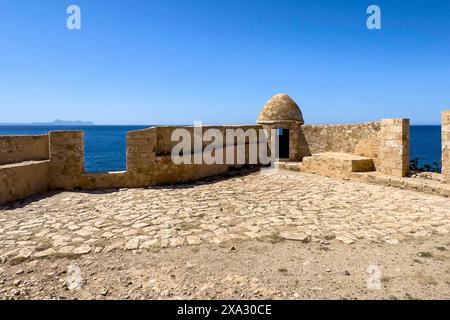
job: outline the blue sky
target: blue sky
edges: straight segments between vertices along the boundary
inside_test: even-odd
[[[450,108],[450,0],[413,1],[305,0],[288,1],[236,0],[94,0],[0,0],[0,122],[51,121],[57,119],[94,121],[98,124],[192,124],[195,119],[211,124],[254,123],[260,109],[271,96],[277,93],[287,93],[300,105],[307,123],[351,123],[395,117],[408,117],[416,124],[439,123],[440,111]],[[382,30],[367,30],[366,25],[366,8],[372,4],[380,5],[382,12]],[[82,13],[82,29],[70,31],[66,27],[66,8],[72,4],[80,5]]]

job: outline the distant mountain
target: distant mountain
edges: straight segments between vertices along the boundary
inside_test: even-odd
[[[96,125],[92,122],[80,121],[70,121],[60,120],[58,119],[52,122],[43,122],[23,123],[0,123],[0,125],[39,125],[58,126],[83,126]]]
[[[37,123],[35,122],[31,124],[34,125],[61,125],[65,126],[72,125],[94,125],[94,123],[92,122],[78,121],[67,121],[56,119],[58,120],[56,120],[52,122]]]

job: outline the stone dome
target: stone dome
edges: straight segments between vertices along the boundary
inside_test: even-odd
[[[288,123],[296,123],[303,124],[304,122],[302,114],[300,109],[296,103],[289,96],[285,94],[277,94],[270,99],[263,108],[258,117],[257,124],[265,124]]]

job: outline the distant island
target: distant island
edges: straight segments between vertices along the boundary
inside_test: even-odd
[[[68,121],[56,119],[52,122],[43,122],[23,123],[0,123],[0,125],[39,125],[58,126],[84,126],[95,125],[95,123],[86,121]]]

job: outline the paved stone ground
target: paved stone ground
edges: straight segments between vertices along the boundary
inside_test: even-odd
[[[418,192],[286,171],[271,175],[256,173],[248,174],[234,173],[225,178],[215,178],[192,184],[144,189],[53,193],[0,208],[0,299],[6,299],[187,299],[234,298],[305,299],[412,299],[448,299],[450,292],[449,264],[450,228],[450,199]],[[368,267],[374,264],[381,268],[381,289],[374,290],[367,287]],[[71,267],[76,266],[81,271],[81,280],[73,282]],[[76,289],[69,288],[75,282],[82,286]]]
[[[281,171],[276,174],[268,175],[257,172],[249,175],[239,175],[224,179],[214,179],[186,185],[140,189],[129,189],[98,192],[62,192],[0,208],[0,260],[14,262],[52,256],[73,256],[125,249],[129,250],[161,248],[203,244],[217,244],[231,240],[263,239],[267,240],[283,238],[296,240],[325,242],[335,238],[347,244],[363,239],[394,244],[412,237],[429,237],[435,234],[448,234],[450,229],[450,199],[406,190],[327,178],[319,176]]]

